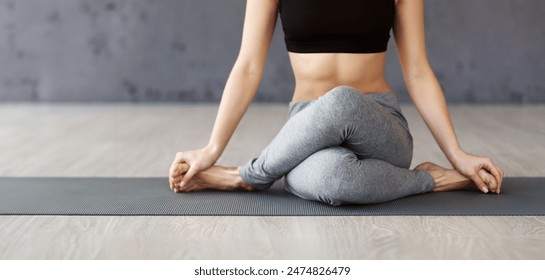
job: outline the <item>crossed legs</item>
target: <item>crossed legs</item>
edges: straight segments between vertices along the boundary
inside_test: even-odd
[[[241,167],[227,167],[215,165],[198,173],[182,188],[178,186],[189,166],[186,162],[179,163],[172,176],[171,188],[177,192],[186,192],[210,189],[227,191],[265,189],[271,186],[274,181],[284,176],[287,190],[306,199],[321,201],[332,205],[376,203],[423,192],[436,191],[478,190],[474,183],[454,169],[448,169],[429,162],[424,162],[411,170],[407,169],[410,165],[412,154],[412,137],[409,132],[407,123],[400,111],[395,94],[376,94],[364,95],[349,87],[337,87],[318,100],[290,103],[290,118],[278,134],[260,155]],[[480,175],[486,183],[494,178],[484,170]]]
[[[435,180],[426,170],[408,170],[412,157],[412,139],[408,130],[399,116],[393,114],[391,108],[395,108],[397,104],[382,104],[374,98],[388,95],[365,95],[350,87],[341,86],[335,88],[299,112],[292,115],[280,131],[258,157],[251,160],[238,169],[242,180],[256,189],[266,189],[283,176],[286,183],[287,190],[305,199],[316,200],[333,205],[378,203],[433,190]]]

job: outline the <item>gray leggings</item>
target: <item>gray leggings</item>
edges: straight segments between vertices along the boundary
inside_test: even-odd
[[[244,181],[259,190],[267,189],[277,180],[283,178],[286,190],[302,198],[321,202],[336,206],[346,204],[365,204],[385,202],[407,196],[431,191],[436,183],[428,171],[408,169],[411,163],[413,150],[413,140],[406,121],[400,109],[396,95],[392,92],[364,94],[351,87],[341,86],[333,89],[318,99],[313,100],[291,101],[289,105],[289,115],[286,123],[259,156],[250,160],[240,168],[240,175]]]

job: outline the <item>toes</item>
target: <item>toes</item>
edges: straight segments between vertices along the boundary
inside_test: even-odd
[[[172,177],[177,177],[186,173],[189,169],[189,165],[186,163],[179,163],[174,171],[173,170]]]
[[[180,162],[176,168],[176,171],[174,171],[174,176],[178,176],[186,173],[189,169],[189,165],[187,163],[183,162],[181,164]]]
[[[177,167],[178,171],[182,174],[186,173],[189,169],[189,165],[186,163],[179,163]]]

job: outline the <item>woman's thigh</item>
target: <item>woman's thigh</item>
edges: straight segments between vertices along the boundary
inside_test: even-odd
[[[412,138],[405,119],[400,111],[396,96],[392,93],[378,94],[363,94],[349,87],[337,87],[311,104],[290,104],[290,108],[295,110],[290,110],[290,118],[297,114],[299,118],[306,118],[305,123],[312,123],[314,119],[322,119],[336,127],[343,141],[338,145],[351,149],[358,159],[364,159],[368,158],[384,160],[396,166],[408,168],[411,164],[413,148]],[[297,112],[297,105],[302,105],[303,109]]]

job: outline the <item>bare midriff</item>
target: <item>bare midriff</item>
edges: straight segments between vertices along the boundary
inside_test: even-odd
[[[359,54],[337,53],[295,53],[289,52],[289,55],[296,82],[294,95],[291,101],[296,101],[317,99],[322,96],[335,87],[340,86],[350,86],[365,94],[390,92],[391,89],[386,80],[384,74],[386,53],[373,53]]]

